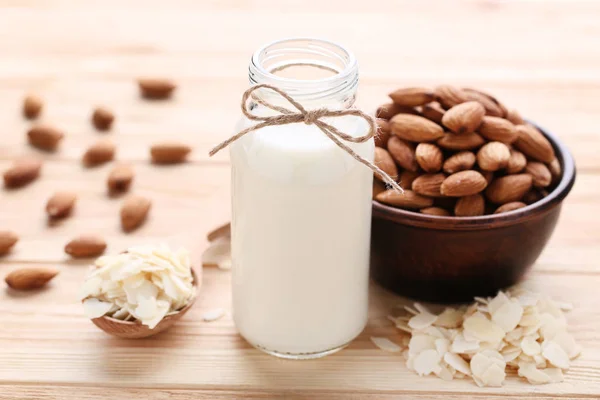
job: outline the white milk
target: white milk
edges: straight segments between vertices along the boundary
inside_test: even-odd
[[[362,331],[367,320],[369,251],[370,243],[372,172],[339,148],[316,127],[302,123],[283,126],[274,126],[250,133],[231,145],[233,214],[232,222],[233,300],[234,319],[239,332],[253,345],[276,355],[293,358],[309,358],[328,354],[346,345]],[[364,121],[355,117],[340,117],[325,121],[349,134],[364,135],[368,128]],[[349,144],[357,153],[371,161],[373,157],[373,139],[363,144]],[[252,123],[244,121],[239,128],[243,128]]]

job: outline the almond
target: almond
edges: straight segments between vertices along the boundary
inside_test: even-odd
[[[551,144],[539,130],[529,125],[518,125],[516,128],[519,135],[518,139],[515,141],[514,146],[526,155],[538,161],[549,163],[555,158],[555,154]]]
[[[433,90],[427,88],[419,87],[408,87],[399,89],[389,94],[389,96],[395,104],[411,107],[418,106],[431,102],[434,98]]]
[[[443,162],[443,155],[441,150],[436,145],[428,143],[420,143],[417,147],[415,153],[417,162],[422,169],[426,172],[432,173],[433,172],[437,172],[441,170]]]
[[[485,211],[485,201],[484,197],[480,194],[475,194],[473,195],[467,196],[459,198],[455,206],[454,211],[455,216],[476,216],[483,215]]]
[[[375,198],[378,194],[387,190],[386,185],[378,180],[373,180],[373,189],[372,198],[375,199]]]
[[[544,197],[548,195],[548,192],[543,189],[539,188],[532,188],[524,194],[521,201],[527,204],[532,204],[544,198]]]
[[[532,187],[532,177],[528,174],[516,174],[514,175],[509,175],[497,178],[490,184],[485,193],[488,200],[496,204],[504,204],[521,200],[526,192]]]
[[[7,254],[10,250],[17,242],[19,238],[16,234],[10,231],[0,231],[0,255],[2,255]]]
[[[445,111],[442,107],[438,102],[432,102],[422,106],[421,113],[422,116],[438,124],[442,124],[442,119],[445,113]]]
[[[386,148],[389,139],[391,134],[390,126],[388,121],[383,119],[376,119],[377,128],[377,132],[374,138],[375,146],[383,148]]]
[[[469,101],[457,105],[449,109],[444,115],[442,119],[442,124],[455,133],[460,134],[472,133],[478,128],[485,114],[485,109],[480,103],[473,101]]]
[[[533,186],[538,187],[545,187],[549,186],[552,181],[552,175],[550,171],[546,165],[539,162],[532,161],[526,164],[525,172],[531,175],[533,179]]]
[[[435,88],[434,93],[436,100],[446,109],[451,108],[458,104],[460,104],[469,100],[468,96],[463,90],[453,86],[447,85],[441,85]]]
[[[469,196],[483,191],[487,187],[487,182],[481,173],[471,170],[461,171],[451,175],[444,180],[441,186],[441,194],[445,196],[456,197],[460,197]]]
[[[47,125],[37,125],[28,130],[28,137],[30,145],[39,149],[47,151],[55,151],[60,143],[64,136],[63,132],[51,126]]]
[[[376,117],[382,119],[386,120],[390,120],[394,116],[398,114],[408,114],[417,115],[420,113],[412,107],[401,106],[394,103],[387,103],[378,107],[376,113]]]
[[[376,196],[376,200],[382,203],[398,207],[410,209],[419,209],[429,207],[433,205],[433,199],[418,194],[410,190],[406,190],[403,192],[399,192],[393,189],[383,192]]]
[[[122,229],[126,232],[132,231],[142,225],[146,219],[151,207],[151,201],[144,197],[137,195],[132,195],[125,200],[120,210],[121,223]]]
[[[477,161],[478,165],[482,170],[489,171],[496,171],[506,167],[510,158],[510,149],[504,144],[500,142],[489,142],[480,149],[477,154]]]
[[[514,174],[522,171],[525,167],[527,163],[527,160],[524,154],[516,150],[512,149],[510,151],[510,157],[507,165],[506,170],[508,174]]]
[[[58,271],[54,269],[41,267],[34,267],[30,268],[23,268],[14,270],[6,276],[5,280],[8,286],[17,290],[31,290],[43,287],[48,282],[58,274]]]
[[[392,136],[389,140],[387,144],[387,149],[389,153],[398,165],[404,169],[410,171],[414,172],[418,170],[418,165],[415,156],[415,150],[414,146],[410,143],[404,141],[396,136]]]
[[[562,175],[562,168],[560,163],[556,157],[553,161],[548,164],[548,168],[552,176],[552,184],[555,184],[559,182]]]
[[[436,140],[444,136],[443,129],[435,123],[427,119],[420,116],[407,114],[398,114],[391,119],[390,122],[391,130],[394,135],[406,140],[416,142],[426,142]]]
[[[113,160],[116,150],[116,146],[110,139],[104,139],[97,142],[93,145],[85,152],[83,156],[82,161],[85,166],[90,167],[96,166]]]
[[[33,157],[25,157],[15,161],[11,167],[3,175],[5,188],[14,188],[21,187],[33,181],[39,176],[42,166],[42,162],[40,159]]]
[[[488,116],[484,116],[481,124],[478,129],[478,133],[490,141],[497,141],[509,144],[514,142],[518,137],[518,133],[515,126],[509,121],[502,118]]]
[[[398,170],[395,164],[393,159],[387,150],[375,146],[374,164],[377,166],[391,177],[395,179],[398,175]],[[378,174],[374,174],[376,178],[385,183],[383,177]]]
[[[450,216],[450,212],[443,208],[439,207],[428,207],[420,210],[422,214],[438,216]]]
[[[515,202],[510,202],[503,205],[497,208],[494,212],[494,214],[497,214],[511,211],[526,207],[526,204],[522,202],[517,201]]]
[[[521,116],[516,110],[512,109],[507,111],[506,119],[515,125],[520,125],[525,123],[525,122]]]
[[[153,145],[150,150],[152,162],[156,164],[173,164],[185,162],[188,155],[191,151],[192,148],[182,143],[174,142],[164,142]]]
[[[400,175],[398,181],[398,182],[403,189],[410,189],[412,186],[412,184],[416,178],[421,175],[417,172],[407,171],[403,171]]]
[[[154,79],[139,79],[138,84],[140,91],[141,96],[144,98],[154,100],[168,99],[172,94],[176,87],[175,83],[167,79],[156,78]]]
[[[450,150],[472,150],[477,148],[483,145],[485,141],[481,136],[476,133],[471,133],[469,134],[456,135],[454,134],[446,134],[436,142],[439,147]]]
[[[440,191],[442,183],[445,179],[445,175],[441,173],[436,174],[425,174],[418,177],[412,182],[412,189],[415,193],[431,197],[438,197],[442,196]]]
[[[68,216],[71,212],[75,204],[77,197],[75,193],[69,192],[57,192],[49,199],[46,205],[46,212],[50,218],[62,218]]]
[[[91,120],[95,128],[100,131],[105,131],[110,129],[114,120],[114,115],[109,109],[102,107],[97,107],[93,112]]]
[[[40,114],[43,108],[43,103],[42,99],[35,95],[29,95],[25,97],[23,104],[23,109],[22,109],[24,117],[28,119],[36,119]]]
[[[497,117],[503,117],[506,115],[507,111],[503,105],[494,97],[490,95],[479,90],[468,88],[463,88],[463,90],[466,94],[469,100],[479,102],[485,109],[486,115]]]
[[[475,154],[469,151],[463,151],[453,155],[446,160],[443,165],[443,169],[445,173],[452,174],[460,171],[472,169],[476,161],[476,157]]]
[[[72,240],[65,246],[64,251],[74,258],[83,258],[96,257],[102,254],[106,249],[107,245],[104,239],[97,236],[89,235],[83,235]]]
[[[117,193],[124,192],[128,191],[134,178],[134,173],[133,169],[130,165],[124,164],[118,164],[110,172],[107,180],[107,184],[109,193]]]

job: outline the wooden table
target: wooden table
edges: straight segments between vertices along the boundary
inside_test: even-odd
[[[600,2],[552,1],[539,2],[373,0],[369,1],[181,0],[90,1],[38,0],[2,0],[0,12],[0,171],[6,169],[15,156],[37,152],[26,145],[25,133],[29,124],[20,115],[21,99],[30,90],[43,96],[47,105],[43,119],[62,127],[68,133],[59,152],[47,156],[42,178],[23,190],[0,191],[0,229],[16,230],[22,238],[12,253],[0,261],[0,278],[15,268],[34,264],[56,266],[61,274],[43,291],[23,294],[0,290],[0,399],[96,399],[105,397],[134,399],[271,398],[385,399],[488,398],[503,395],[513,398],[598,398],[600,394],[600,313],[597,302],[600,273],[600,215],[597,204],[600,195],[600,56]],[[361,65],[360,104],[369,110],[385,100],[387,91],[398,85],[432,85],[443,82],[485,88],[535,121],[559,134],[574,153],[578,167],[577,184],[566,202],[557,231],[528,278],[529,286],[576,305],[569,318],[574,334],[585,350],[566,376],[565,383],[532,387],[512,375],[503,387],[481,389],[468,380],[445,382],[435,378],[419,378],[406,369],[400,357],[375,349],[369,340],[371,335],[394,337],[397,333],[384,316],[399,299],[374,287],[368,328],[347,350],[321,360],[301,362],[282,361],[257,352],[238,336],[229,316],[212,323],[201,322],[201,314],[216,307],[230,308],[229,272],[205,268],[202,294],[196,306],[172,331],[147,340],[117,340],[102,333],[84,317],[76,294],[87,269],[85,263],[69,261],[62,251],[64,244],[78,233],[98,232],[109,241],[109,251],[118,251],[134,243],[161,241],[188,246],[198,261],[207,231],[228,218],[229,165],[226,153],[209,160],[207,149],[231,133],[239,114],[239,96],[247,84],[247,65],[251,53],[263,43],[282,37],[307,35],[328,38],[353,48]],[[118,159],[134,162],[137,175],[133,191],[152,197],[154,204],[149,221],[138,231],[127,236],[120,231],[118,213],[121,200],[106,197],[105,180],[109,166],[84,170],[79,160],[85,148],[103,135],[92,130],[88,116],[96,103],[114,108],[118,120],[110,135],[118,144]],[[148,146],[156,141],[175,137],[195,146],[191,163],[175,167],[158,167],[148,164]],[[181,84],[172,102],[151,103],[140,101],[134,82],[138,76],[167,76]],[[59,224],[48,227],[43,205],[53,191],[75,189],[80,196],[74,216]]]

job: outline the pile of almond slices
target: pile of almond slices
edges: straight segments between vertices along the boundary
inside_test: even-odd
[[[506,368],[514,369],[531,384],[543,384],[563,381],[563,372],[570,367],[570,361],[580,354],[581,348],[567,331],[567,322],[563,312],[571,309],[571,305],[555,302],[546,296],[519,289],[514,289],[508,292],[499,292],[495,298],[476,298],[473,304],[456,308],[447,308],[439,314],[435,314],[419,303],[415,303],[413,308],[404,306],[404,315],[389,317],[398,328],[409,333],[404,349],[386,338],[371,338],[376,346],[384,350],[403,353],[408,368],[421,376],[435,375],[445,380],[469,376],[480,386],[501,386],[506,376]]]

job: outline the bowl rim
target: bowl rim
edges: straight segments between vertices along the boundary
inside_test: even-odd
[[[566,146],[560,141],[556,135],[541,127],[537,124],[527,120],[527,122],[539,129],[550,142],[562,167],[562,177],[557,186],[544,198],[525,207],[503,213],[479,216],[467,217],[441,216],[430,215],[402,209],[386,205],[374,200],[372,202],[373,218],[384,219],[413,226],[443,230],[472,230],[511,225],[536,217],[548,211],[561,203],[571,190],[575,182],[576,170],[575,161]]]

